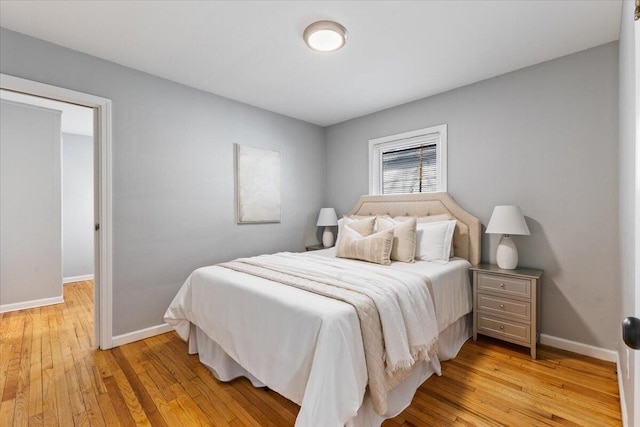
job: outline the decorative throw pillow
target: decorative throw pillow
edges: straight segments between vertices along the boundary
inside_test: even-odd
[[[336,248],[336,257],[355,259],[385,265],[391,265],[390,257],[393,241],[393,231],[390,229],[366,236],[362,236],[348,225],[345,224],[343,228],[341,238]]]
[[[375,224],[376,216],[366,217],[354,217],[345,215],[343,218],[338,221],[338,235],[336,241],[336,247],[340,241],[342,235],[342,231],[345,225],[348,225],[351,229],[355,231],[362,236],[367,236],[373,233]]]
[[[382,217],[380,216],[376,218],[376,225],[378,232],[389,229],[393,230],[393,242],[391,254],[391,259],[403,262],[415,262],[416,238],[417,217],[413,217],[403,221],[397,221],[389,217]]]
[[[424,216],[417,216],[417,222],[418,224],[438,222],[456,219],[453,216],[447,213],[443,213],[445,214],[440,214]],[[397,221],[405,221],[414,218],[409,216],[397,216],[393,218]],[[449,256],[450,258],[454,257],[454,246],[452,243]]]
[[[446,264],[449,260],[454,231],[456,224],[456,220],[417,224],[416,259]]]

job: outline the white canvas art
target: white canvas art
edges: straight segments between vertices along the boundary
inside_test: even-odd
[[[244,146],[236,145],[238,214],[238,223],[275,222],[280,222],[281,216],[280,152]]]

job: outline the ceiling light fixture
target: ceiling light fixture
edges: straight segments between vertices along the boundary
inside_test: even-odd
[[[305,42],[309,48],[321,52],[333,52],[343,47],[346,42],[347,34],[345,27],[338,23],[333,21],[318,21],[311,24],[304,30],[303,37]]]

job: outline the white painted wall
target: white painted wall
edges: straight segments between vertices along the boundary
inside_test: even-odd
[[[61,126],[61,112],[2,100],[0,104],[0,200],[0,309],[4,311],[10,304],[14,307],[30,302],[62,297],[61,245],[61,156],[60,152]]]
[[[63,254],[63,279],[67,282],[93,275],[94,271],[94,206],[93,181],[94,177],[93,166],[93,137],[68,133],[62,133],[62,210],[63,238],[62,242]]]

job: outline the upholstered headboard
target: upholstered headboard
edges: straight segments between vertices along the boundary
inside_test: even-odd
[[[393,195],[369,195],[361,196],[355,207],[351,211],[348,215],[388,215],[392,217],[399,216],[424,216],[448,214],[457,220],[453,239],[454,255],[468,260],[473,265],[480,264],[481,236],[481,221],[473,216],[460,207],[448,193],[440,193],[428,193]]]

